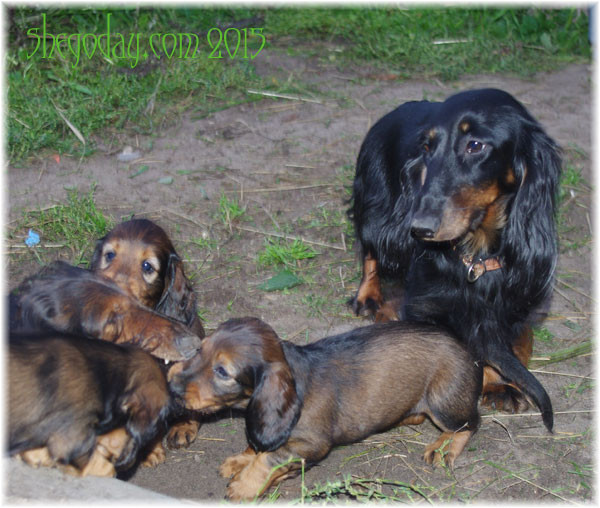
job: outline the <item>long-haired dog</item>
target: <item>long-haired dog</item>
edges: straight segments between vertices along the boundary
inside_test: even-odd
[[[123,290],[143,304],[171,318],[182,322],[199,337],[203,338],[205,333],[197,313],[196,297],[191,285],[184,272],[183,264],[166,232],[158,225],[147,219],[133,219],[119,224],[98,241],[91,262],[91,271],[113,281]]]
[[[166,232],[158,225],[148,219],[132,219],[119,224],[98,241],[91,261],[91,270],[95,273],[112,280],[121,288],[143,304],[173,319],[181,321],[200,338],[206,336],[202,324],[197,314],[197,300],[192,287],[184,272],[183,263]],[[183,421],[176,424],[168,431],[167,440],[170,447],[175,448],[187,446],[196,438],[200,423],[196,420],[183,417]]]
[[[172,389],[184,399],[186,408],[212,413],[226,407],[245,408],[246,430],[249,447],[244,453],[228,458],[219,469],[223,476],[232,478],[228,486],[228,497],[233,500],[248,500],[260,495],[271,485],[301,469],[300,458],[310,466],[323,459],[335,445],[354,442],[397,425],[421,423],[427,415],[443,432],[438,440],[426,447],[424,457],[427,462],[437,464],[444,461],[451,466],[479,424],[477,405],[481,384],[481,371],[464,348],[449,335],[432,327],[399,322],[368,326],[302,346],[280,340],[270,326],[255,317],[228,320],[204,341],[198,357],[171,367],[169,374]]]
[[[101,339],[111,342],[137,345],[165,361],[179,361],[192,357],[200,346],[201,339],[182,324],[142,305],[114,283],[89,271],[58,261],[45,267],[37,274],[27,279],[9,295],[9,328],[14,331],[23,330],[59,331],[93,339]]]
[[[159,432],[169,412],[176,407],[175,400],[170,394],[165,376],[157,360],[139,348],[120,346],[102,341],[93,341],[54,332],[46,334],[40,332],[28,334],[10,334],[8,353],[8,414],[9,454],[18,454],[30,465],[61,466],[69,472],[84,475],[114,476],[115,472],[125,470],[133,465],[138,451]]]
[[[424,101],[406,103],[380,119],[367,134],[358,157],[349,216],[353,219],[363,262],[362,280],[352,303],[355,313],[374,313],[377,319],[397,319],[395,310],[383,297],[380,284],[381,275],[401,282],[404,291],[400,314],[403,319],[440,325],[452,331],[467,347],[476,360],[487,364],[484,375],[484,402],[509,410],[522,410],[528,405],[520,390],[540,408],[546,427],[551,430],[553,423],[552,404],[544,388],[526,368],[532,349],[531,324],[536,312],[550,295],[557,257],[557,241],[555,227],[555,202],[561,169],[560,153],[556,144],[522,105],[506,92],[494,89],[460,92],[441,103]]]

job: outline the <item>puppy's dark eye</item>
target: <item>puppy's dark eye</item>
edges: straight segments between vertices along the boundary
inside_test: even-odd
[[[481,152],[485,146],[485,144],[480,142],[476,140],[472,140],[467,143],[466,148],[466,152],[470,154],[477,153]]]
[[[154,270],[153,266],[147,261],[144,261],[142,264],[142,271],[147,274],[149,274],[153,272]]]
[[[422,146],[422,151],[426,153],[430,151],[430,145],[426,143],[425,142]]]
[[[223,366],[217,366],[214,368],[214,372],[216,376],[222,379],[227,379],[230,377],[228,373]]]
[[[115,252],[111,251],[107,252],[106,252],[104,256],[106,261],[109,262],[113,260],[115,258],[116,254]]]

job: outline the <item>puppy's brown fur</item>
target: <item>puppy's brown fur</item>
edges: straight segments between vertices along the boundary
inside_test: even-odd
[[[180,322],[170,319],[140,304],[111,281],[86,270],[59,261],[49,265],[33,276],[25,280],[10,296],[10,330],[51,330],[119,343],[135,344],[164,360],[177,361],[192,357],[200,345],[201,339],[191,332]]]
[[[185,275],[183,264],[166,232],[158,225],[148,219],[132,219],[118,225],[97,242],[91,264],[91,271],[110,279],[144,305],[186,324],[189,329],[201,339],[206,334],[197,313],[196,297],[191,285]],[[182,422],[175,424],[170,430],[167,436],[167,441],[170,447],[177,448],[187,446],[195,439],[200,425],[197,420],[185,418]],[[164,451],[159,445],[147,461],[148,465],[156,465],[164,460]]]
[[[116,471],[128,469],[134,463],[138,450],[156,435],[173,406],[165,377],[156,359],[138,348],[119,346],[102,341],[92,341],[56,333],[42,335],[11,333],[9,342],[8,381],[9,387],[8,418],[10,455],[20,454],[25,461],[33,465],[61,466],[69,472],[85,475],[113,476]]]
[[[186,408],[207,412],[214,412],[226,407],[246,408],[246,431],[250,447],[244,453],[228,458],[221,467],[221,475],[232,478],[228,487],[228,497],[233,500],[248,500],[260,495],[273,483],[280,481],[300,468],[299,462],[286,463],[293,458],[304,458],[309,466],[323,459],[334,445],[354,442],[397,425],[421,423],[427,415],[443,432],[439,439],[426,447],[424,457],[427,462],[437,464],[445,460],[451,467],[477,427],[479,420],[477,404],[483,375],[462,345],[436,328],[406,323],[393,323],[369,326],[300,347],[280,340],[270,326],[256,318],[230,319],[204,341],[199,355],[169,373],[174,391],[184,396]],[[437,451],[445,448],[444,458]]]
[[[196,296],[184,272],[183,264],[166,232],[158,225],[147,219],[132,219],[118,225],[105,236],[98,241],[91,261],[91,270],[113,281],[124,291],[143,304],[169,317],[182,322],[202,339],[205,333],[196,311]]]

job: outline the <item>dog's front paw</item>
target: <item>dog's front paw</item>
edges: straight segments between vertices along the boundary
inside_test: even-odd
[[[174,425],[169,431],[167,435],[167,446],[174,449],[188,447],[196,439],[200,423],[196,420],[190,420],[188,421],[180,422]]]
[[[253,451],[249,452],[247,449],[245,452],[229,457],[220,465],[219,472],[221,476],[226,478],[230,478],[240,473],[252,460],[255,455]]]
[[[226,498],[233,502],[252,501],[259,496],[261,485],[256,485],[251,482],[245,481],[236,477],[228,484]]]
[[[369,317],[375,317],[381,306],[379,302],[370,297],[364,298],[360,298],[358,294],[356,296],[348,300],[348,304],[356,316]]]
[[[160,464],[166,462],[166,452],[160,440],[150,451],[144,460],[141,464],[144,467],[155,467]]]

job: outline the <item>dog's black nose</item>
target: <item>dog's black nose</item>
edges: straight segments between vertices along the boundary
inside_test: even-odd
[[[414,238],[421,239],[428,239],[433,238],[434,234],[434,232],[431,228],[414,226],[411,229],[411,234]]]
[[[439,222],[435,216],[428,214],[416,213],[412,219],[410,232],[413,237],[417,239],[429,239],[433,238],[439,225]]]

